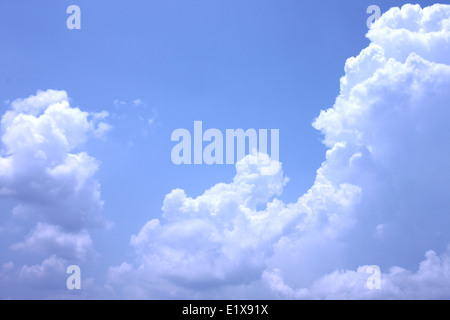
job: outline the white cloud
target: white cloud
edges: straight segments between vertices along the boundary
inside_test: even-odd
[[[104,139],[109,131],[111,131],[113,127],[106,123],[103,122],[99,123],[97,128],[93,133],[96,138]]]
[[[333,159],[328,159],[323,173],[334,184],[345,182],[359,186],[362,191],[362,201],[352,210],[358,221],[354,231],[347,235],[353,264],[363,263],[361,256],[368,256],[387,265],[405,264],[411,268],[426,250],[433,248],[443,249],[450,240],[449,216],[446,211],[450,204],[450,200],[445,191],[450,188],[450,173],[448,169],[450,146],[446,142],[450,137],[450,129],[446,123],[450,116],[449,102],[450,68],[448,64],[450,31],[448,22],[450,18],[450,6],[436,5],[422,10],[419,6],[406,5],[401,9],[392,9],[373,25],[367,36],[373,41],[360,55],[347,61],[345,75],[341,80],[341,92],[332,108],[322,112],[313,125],[324,133],[324,143],[333,150],[340,146]],[[397,31],[402,34],[402,41],[395,37]]]
[[[138,99],[134,99],[136,100],[132,100],[134,101],[132,102],[134,106],[140,106],[145,104],[142,100]]]
[[[370,280],[371,272],[367,271],[368,266],[364,266],[358,267],[356,271],[352,270],[337,270],[321,277],[317,280],[308,288],[294,289],[285,284],[280,274],[279,270],[268,270],[264,272],[263,277],[273,291],[279,293],[279,298],[288,299],[448,299],[450,292],[450,260],[449,249],[443,255],[439,256],[432,250],[426,252],[425,256],[425,260],[421,261],[417,270],[413,272],[400,267],[391,267],[387,273],[381,273],[379,289],[369,289],[367,282]]]
[[[8,294],[12,294],[13,299],[18,293],[19,297],[29,299],[60,299],[66,295],[65,299],[77,299],[79,295],[76,291],[69,295],[66,285],[66,282],[68,275],[66,271],[69,264],[66,260],[55,255],[51,255],[40,263],[29,265],[23,265],[22,267],[14,269],[14,276],[9,280],[13,280],[13,286],[16,286],[22,292],[18,292],[14,289],[10,290]]]
[[[270,164],[266,158],[253,165],[239,163],[237,177],[229,184],[218,184],[195,199],[187,197],[183,190],[177,189],[167,195],[162,208],[165,223],[155,219],[148,222],[139,233],[131,238],[131,244],[141,256],[140,266],[152,274],[171,279],[182,286],[216,286],[229,280],[239,282],[254,278],[261,270],[261,265],[270,248],[262,249],[268,244],[281,232],[284,226],[283,220],[290,220],[289,216],[284,217],[282,214],[269,218],[269,212],[259,212],[255,211],[257,203],[265,203],[281,191],[285,183],[280,166],[274,175],[261,175],[261,170]],[[277,201],[269,202],[267,211],[275,211],[281,204]]]
[[[313,125],[324,134],[324,142],[329,149],[312,188],[295,203],[286,204],[274,197],[281,194],[285,181],[280,167],[272,177],[261,174],[267,163],[259,163],[253,166],[236,165],[237,173],[231,184],[219,183],[196,198],[189,198],[183,190],[176,189],[166,196],[162,209],[163,219],[150,220],[130,242],[136,253],[136,261],[112,272],[117,277],[128,277],[127,291],[140,296],[153,295],[158,292],[177,297],[191,297],[197,291],[196,297],[230,294],[229,287],[258,286],[268,282],[274,295],[295,298],[392,298],[449,297],[448,286],[448,258],[429,252],[416,273],[410,272],[428,249],[441,250],[450,242],[450,221],[447,210],[450,206],[449,137],[450,65],[450,5],[436,5],[423,9],[418,6],[406,5],[400,9],[391,9],[374,24],[368,34],[371,44],[356,57],[348,59],[341,83],[341,92],[332,108],[321,112]],[[370,291],[365,286],[367,275],[364,270],[368,264],[379,264],[383,270],[400,264],[383,275],[382,291]],[[252,298],[245,289],[238,298]]]
[[[127,102],[117,99],[113,101],[113,105],[114,105],[116,109],[118,109],[125,105],[127,105]]]
[[[14,267],[15,261],[11,261],[13,268],[5,269],[8,265],[3,265],[2,272],[4,281],[8,280],[10,291],[19,283],[25,288],[30,285],[44,290],[64,286],[65,271],[68,261],[74,262],[84,261],[95,257],[92,240],[88,229],[106,225],[101,215],[103,203],[100,197],[100,184],[94,177],[100,163],[83,150],[84,143],[91,137],[102,137],[111,127],[102,121],[108,117],[108,112],[89,113],[70,106],[69,99],[65,91],[48,90],[39,92],[28,98],[11,101],[9,110],[1,118],[1,140],[3,144],[0,154],[0,196],[8,199],[16,206],[11,210],[12,216],[4,219],[18,231],[14,238],[23,235],[24,240],[13,244],[4,244],[13,250],[12,255],[27,264]],[[45,257],[42,263],[34,264],[35,258],[41,261]],[[1,292],[2,297],[10,292]],[[34,228],[26,234],[33,224]]]
[[[67,94],[63,91],[48,90],[44,92],[40,91],[34,96],[13,101],[10,110],[5,113],[1,121],[3,149],[4,156],[0,158],[0,186],[2,195],[18,200],[21,214],[37,220],[60,225],[67,229],[75,230],[101,223],[100,211],[102,207],[100,196],[100,184],[92,177],[98,169],[98,161],[86,153],[78,151],[91,134],[95,136],[107,131],[108,125],[100,122],[107,114],[96,115],[91,120],[89,114],[69,105]]]
[[[35,229],[30,232],[24,241],[17,243],[11,247],[15,250],[20,250],[30,252],[42,252],[45,254],[55,254],[60,257],[68,259],[75,259],[75,261],[80,261],[85,260],[88,256],[93,254],[92,250],[92,240],[88,232],[85,230],[75,233],[64,232],[61,227],[39,223],[38,224]]]
[[[55,279],[58,275],[65,274],[66,270],[66,264],[64,260],[53,255],[48,258],[44,260],[41,264],[31,265],[32,266],[24,265],[19,271],[19,276],[23,281],[36,283],[39,282],[55,282],[51,279]]]
[[[384,14],[372,27],[368,33],[368,37],[373,43],[382,47],[387,58],[393,58],[400,62],[404,62],[412,51],[427,60],[439,63],[450,64],[450,58],[448,54],[450,47],[450,40],[449,36],[450,28],[450,10],[448,5],[437,4],[422,9],[419,5],[413,5],[407,4],[401,8],[393,8]]]
[[[176,189],[166,196],[162,209],[163,213],[163,220],[154,219],[146,223],[139,233],[131,237],[131,244],[138,256],[138,260],[134,266],[128,263],[110,269],[110,279],[117,284],[119,275],[136,284],[135,291],[143,292],[148,286],[152,292],[166,288],[175,295],[187,296],[200,289],[212,289],[235,284],[249,284],[260,279],[269,257],[273,255],[274,246],[290,234],[304,234],[308,241],[315,241],[308,235],[321,229],[327,239],[335,239],[337,230],[345,229],[350,222],[337,214],[358,198],[359,188],[344,184],[335,188],[324,179],[310,192],[294,204],[286,205],[275,197],[280,195],[287,180],[283,175],[280,163],[270,160],[267,155],[250,155],[236,164],[237,173],[231,183],[219,183],[196,198],[187,197],[183,190]],[[329,197],[325,199],[316,197],[316,189]],[[324,207],[316,213],[312,212],[311,206]],[[259,204],[264,204],[265,208],[261,210],[257,209]],[[334,209],[328,212],[325,208]]]
[[[99,112],[91,113],[92,119],[91,124],[91,128],[93,131],[93,137],[101,139],[105,139],[108,132],[110,132],[113,128],[113,126],[107,123],[100,121],[109,117],[109,113],[105,111],[103,111]]]

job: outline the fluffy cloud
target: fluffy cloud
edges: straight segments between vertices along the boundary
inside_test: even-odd
[[[100,184],[92,177],[98,169],[98,161],[84,152],[74,152],[85,143],[90,134],[97,135],[99,131],[104,131],[105,125],[95,116],[90,120],[90,115],[77,108],[70,107],[67,95],[64,91],[49,90],[44,92],[40,91],[34,96],[24,99],[19,99],[12,102],[11,107],[4,115],[1,121],[3,149],[4,156],[0,158],[1,165],[0,178],[0,189],[2,195],[17,200],[20,204],[15,211],[23,215],[38,217],[40,221],[60,225],[67,229],[76,230],[101,223],[101,219],[98,214],[102,207],[102,202],[100,198]]]
[[[24,240],[12,245],[11,249],[16,252],[33,252],[34,257],[47,257],[41,263],[30,266],[24,265],[20,270],[10,274],[10,279],[15,278],[25,280],[33,278],[42,278],[55,272],[55,267],[59,270],[70,261],[79,261],[93,257],[93,248],[88,229],[101,226],[105,223],[101,215],[103,203],[100,197],[100,185],[94,177],[99,165],[98,161],[82,150],[83,145],[91,137],[102,138],[111,127],[102,121],[109,115],[105,112],[91,114],[70,106],[66,91],[47,90],[38,92],[34,95],[24,99],[18,99],[10,103],[10,107],[1,120],[1,140],[3,144],[0,154],[0,197],[9,198],[15,205],[11,217],[13,225],[20,225],[19,230],[25,230],[35,224],[34,228],[26,235]]]
[[[437,4],[422,9],[419,5],[412,5],[408,4],[400,8],[392,8],[382,16],[368,32],[368,37],[374,45],[375,43],[384,49],[387,58],[392,58],[403,63],[411,53],[414,52],[427,60],[438,63],[449,64],[450,58],[447,53],[450,49],[450,40],[448,33],[450,30],[450,22],[449,9],[448,5]]]
[[[321,277],[312,284],[309,288],[293,289],[284,282],[279,270],[265,270],[263,277],[273,291],[278,293],[280,298],[287,299],[406,299],[448,299],[450,292],[450,261],[449,250],[440,256],[431,250],[425,253],[425,260],[421,261],[416,272],[412,272],[400,267],[391,267],[387,273],[381,273],[378,289],[370,284],[373,273],[373,266],[359,266],[356,271],[352,270],[337,270]]]
[[[68,263],[66,260],[55,255],[51,255],[40,263],[18,267],[11,261],[3,264],[0,269],[0,280],[2,284],[0,288],[0,295],[4,298],[14,298],[16,294],[25,299],[44,298],[43,293],[49,294],[53,291],[63,291],[65,289],[65,282],[67,277],[66,270]]]
[[[237,164],[237,175],[230,184],[217,184],[202,195],[194,199],[186,196],[183,190],[176,189],[166,196],[163,206],[163,223],[156,219],[148,222],[139,233],[131,238],[131,244],[140,256],[141,268],[154,276],[170,279],[181,286],[194,287],[212,287],[232,281],[239,283],[254,279],[260,273],[265,258],[270,250],[270,243],[282,233],[285,226],[292,218],[279,207],[283,205],[277,200],[269,201],[266,211],[256,212],[256,204],[266,203],[274,196],[280,193],[286,181],[283,177],[280,164],[276,163],[276,174],[263,176],[262,172],[273,165],[266,156],[260,158],[256,164],[250,164],[242,161]]]
[[[77,261],[85,260],[88,256],[93,254],[92,250],[92,240],[89,234],[86,230],[83,230],[78,233],[70,233],[62,231],[62,227],[39,223],[38,224],[35,229],[31,231],[23,242],[15,243],[11,249],[32,252],[41,251],[45,254],[54,254],[69,259],[74,259]]]
[[[449,241],[449,219],[446,209],[450,204],[446,191],[450,188],[448,165],[450,146],[446,142],[450,137],[450,131],[445,119],[450,117],[448,88],[450,84],[450,66],[444,63],[448,60],[450,32],[450,6],[438,5],[423,9],[418,6],[406,5],[401,9],[392,9],[373,25],[367,36],[373,42],[355,58],[350,58],[346,64],[346,74],[341,80],[341,92],[332,108],[321,112],[313,125],[324,133],[326,145],[333,149],[341,145],[334,158],[327,161],[325,174],[333,184],[347,182],[361,187],[363,195],[362,201],[354,210],[358,215],[357,229],[349,235],[349,239],[358,239],[357,243],[353,242],[353,263],[363,263],[357,258],[365,256],[384,262],[385,266],[403,263],[412,268],[423,253],[431,248],[443,250]],[[402,41],[398,41],[397,34],[401,34]],[[373,251],[370,255],[363,251]]]
[[[450,65],[450,5],[436,5],[423,9],[415,4],[388,10],[372,27],[367,36],[372,42],[357,56],[347,60],[340,93],[333,107],[321,113],[312,125],[323,133],[325,145],[329,148],[325,161],[317,172],[316,181],[309,191],[292,204],[285,204],[277,198],[286,182],[279,163],[274,163],[280,169],[270,177],[261,172],[271,161],[267,159],[252,166],[245,163],[238,163],[236,176],[230,184],[219,183],[196,198],[189,198],[182,190],[176,189],[167,195],[162,208],[163,218],[150,221],[130,240],[136,254],[136,261],[109,269],[111,282],[116,283],[128,278],[127,292],[139,296],[153,296],[163,292],[168,296],[187,297],[216,294],[223,298],[229,286],[242,293],[239,297],[251,298],[262,284],[267,284],[274,296],[298,298],[401,298],[448,297],[448,255],[437,256],[431,249],[443,252],[450,241],[450,225],[447,209],[450,205],[449,137]],[[380,265],[383,272],[381,290],[370,290],[365,286],[368,276],[367,265]],[[414,269],[420,261],[418,272],[407,271]],[[252,289],[239,291],[243,286]],[[426,259],[420,262],[425,251]]]
[[[281,163],[270,160],[267,155],[260,154],[248,156],[236,164],[237,173],[231,183],[219,183],[196,198],[187,197],[183,190],[176,189],[166,196],[162,209],[163,220],[154,219],[146,223],[139,233],[131,237],[131,243],[138,257],[135,265],[124,263],[117,267],[110,268],[109,273],[110,283],[125,283],[119,279],[127,279],[129,293],[140,297],[149,292],[164,291],[159,293],[165,295],[169,291],[176,296],[188,296],[197,291],[215,289],[223,286],[249,284],[260,279],[269,257],[273,255],[276,244],[282,242],[289,235],[303,235],[309,243],[316,241],[315,236],[319,229],[324,235],[319,242],[330,241],[352,224],[342,212],[358,198],[359,188],[345,184],[336,187],[332,186],[322,177],[310,192],[293,204],[286,205],[275,197],[281,194],[287,179],[283,176]],[[325,198],[317,198],[317,192],[329,196]],[[130,283],[138,284],[134,290],[130,289]],[[262,204],[266,207],[262,210],[257,208]],[[311,207],[317,207],[317,211],[313,212]]]
[[[63,289],[65,282],[60,280],[65,278],[66,273],[67,263],[64,259],[59,258],[55,255],[51,255],[50,257],[46,259],[40,264],[30,265],[32,266],[25,265],[18,270],[18,275],[21,281],[25,282],[34,286],[41,287],[44,283],[48,289],[50,283],[53,287],[57,287]]]

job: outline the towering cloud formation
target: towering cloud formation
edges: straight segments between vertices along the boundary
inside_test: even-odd
[[[30,267],[24,266],[16,275],[34,275],[38,277],[47,273],[44,269],[48,266],[58,266],[61,271],[62,259],[81,261],[93,253],[92,241],[87,229],[96,226],[102,226],[104,222],[100,214],[102,207],[100,196],[100,184],[92,177],[98,169],[98,161],[80,149],[90,136],[100,137],[111,127],[100,120],[107,116],[107,113],[89,114],[77,108],[70,107],[68,97],[65,91],[46,90],[24,99],[19,99],[12,102],[9,109],[1,119],[1,136],[3,147],[0,156],[0,196],[11,199],[17,204],[12,212],[15,218],[29,225],[36,224],[23,241],[12,245],[11,250],[32,252],[51,257],[45,260],[43,264]]]
[[[422,9],[416,4],[388,10],[371,28],[367,35],[372,43],[357,56],[347,60],[340,93],[333,107],[320,113],[313,125],[324,134],[324,142],[329,149],[312,188],[291,205],[276,199],[285,184],[280,164],[269,160],[246,166],[245,160],[237,165],[237,173],[232,183],[216,185],[195,199],[189,197],[181,190],[175,190],[166,196],[162,210],[164,218],[150,221],[130,240],[136,254],[136,261],[111,268],[109,274],[111,284],[122,284],[130,296],[214,297],[353,298],[397,298],[450,297],[447,246],[450,236],[449,209],[450,172],[448,168],[450,149],[449,103],[450,99],[450,5],[437,5]],[[375,265],[382,267],[381,290],[369,290],[366,284],[368,277],[365,265]],[[263,175],[266,166],[278,166],[274,176]],[[430,249],[445,253],[440,256]]]
[[[448,105],[450,78],[449,54],[450,30],[450,6],[436,5],[423,9],[418,6],[406,5],[401,9],[395,8],[387,12],[373,26],[368,35],[372,43],[355,58],[350,58],[346,64],[346,74],[341,80],[341,92],[333,108],[322,112],[313,125],[324,133],[326,145],[335,150],[336,160],[326,162],[330,167],[328,175],[335,184],[344,181],[362,187],[364,198],[356,209],[358,216],[358,226],[349,236],[349,240],[357,238],[358,245],[366,246],[353,254],[353,262],[363,263],[357,257],[370,256],[386,266],[399,262],[412,267],[424,253],[431,248],[444,251],[449,240],[448,214],[446,210],[450,204],[450,200],[446,193],[450,186],[448,165],[450,146],[446,141],[450,138],[450,129],[446,123],[450,116]],[[368,255],[365,250],[374,251]]]

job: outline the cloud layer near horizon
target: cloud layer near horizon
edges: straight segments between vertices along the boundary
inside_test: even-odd
[[[183,190],[176,189],[166,196],[162,209],[162,218],[149,220],[130,241],[137,258],[132,263],[126,262],[109,270],[109,282],[113,289],[129,297],[268,298],[450,298],[448,253],[446,248],[450,240],[450,218],[446,209],[450,207],[450,172],[448,168],[450,153],[449,101],[450,71],[450,5],[436,5],[423,9],[416,4],[388,10],[373,26],[367,35],[372,43],[357,56],[347,60],[340,93],[333,107],[320,113],[313,126],[322,132],[328,151],[311,189],[294,203],[286,204],[278,199],[286,182],[280,163],[261,157],[256,164],[238,163],[236,177],[229,183],[219,183],[195,198],[188,197]],[[380,265],[382,272],[381,290],[370,290],[365,286],[368,276],[365,269],[367,265]],[[276,174],[267,176],[263,173],[268,166],[276,166]],[[443,253],[438,255],[430,249]]]

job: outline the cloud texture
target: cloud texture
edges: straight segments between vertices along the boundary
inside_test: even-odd
[[[42,263],[31,266],[15,267],[12,262],[6,262],[9,272],[17,278],[43,278],[57,271],[63,273],[69,261],[82,261],[93,256],[93,245],[88,229],[103,226],[105,222],[101,215],[103,203],[100,197],[100,184],[93,178],[100,163],[81,149],[90,137],[102,137],[111,127],[101,120],[106,117],[107,113],[90,114],[70,106],[66,91],[47,90],[38,92],[29,98],[14,100],[1,120],[1,138],[3,145],[0,155],[0,196],[8,199],[16,205],[11,212],[5,213],[11,216],[20,233],[29,230],[22,240],[12,245],[10,249],[16,252],[24,252],[45,258]]]
[[[219,183],[196,198],[188,197],[183,190],[176,189],[166,196],[162,209],[162,218],[149,220],[131,240],[136,259],[109,269],[109,284],[130,297],[190,297],[247,298],[262,297],[295,298],[449,298],[449,263],[447,246],[450,241],[450,220],[447,209],[450,205],[449,137],[450,99],[450,5],[436,5],[423,9],[416,4],[388,10],[373,26],[366,36],[372,41],[358,56],[348,59],[345,65],[345,74],[340,80],[341,91],[333,107],[320,113],[312,125],[322,132],[327,148],[326,159],[318,170],[314,185],[294,203],[287,204],[278,199],[286,182],[280,163],[261,157],[256,164],[250,165],[243,160],[236,165],[236,175],[231,183]],[[382,272],[381,290],[369,290],[366,285],[368,265],[380,265]],[[272,175],[263,174],[268,166],[276,166],[276,173]]]

